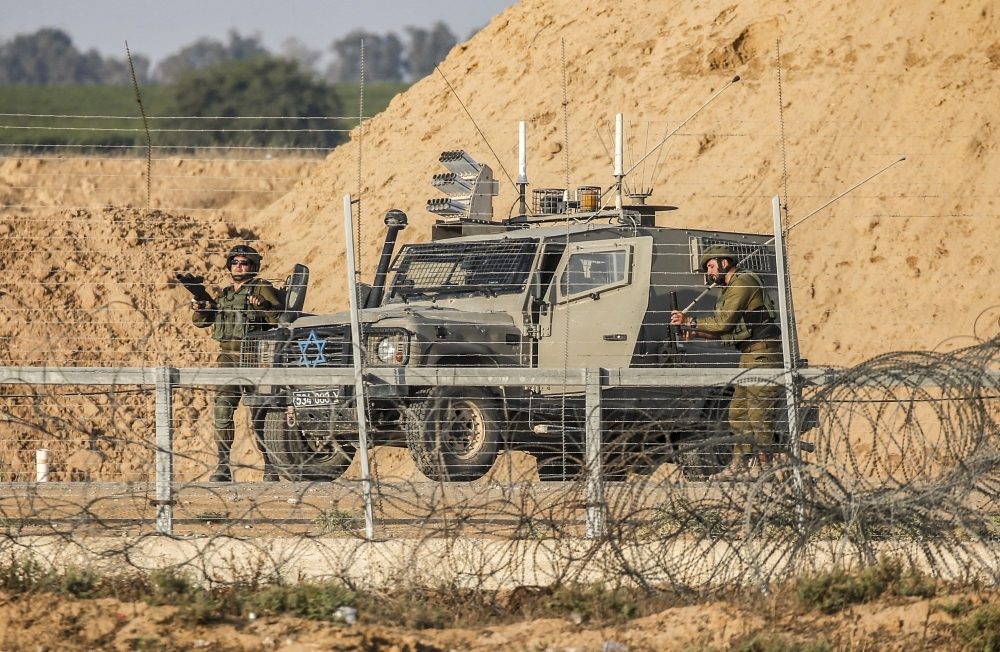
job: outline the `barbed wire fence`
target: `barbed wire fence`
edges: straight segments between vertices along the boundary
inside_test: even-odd
[[[604,365],[598,349],[588,349],[572,362],[531,366],[529,350],[521,349],[498,369],[472,369],[457,354],[440,362],[437,373],[384,371],[372,346],[360,349],[369,366],[364,379],[380,401],[365,412],[375,431],[369,500],[357,453],[356,425],[319,441],[306,435],[309,418],[336,429],[326,405],[239,412],[235,483],[206,482],[216,460],[212,435],[212,387],[233,382],[273,394],[300,388],[351,387],[354,376],[346,352],[324,369],[291,369],[307,351],[287,326],[280,368],[213,369],[212,340],[194,329],[174,272],[196,271],[224,284],[224,254],[234,242],[252,242],[267,254],[279,245],[247,226],[248,218],[308,178],[323,160],[307,148],[218,147],[185,152],[173,145],[154,146],[153,179],[143,178],[145,146],[113,145],[119,156],[91,146],[48,146],[25,153],[9,151],[0,165],[3,198],[0,222],[2,321],[0,547],[57,564],[187,568],[212,582],[234,581],[252,569],[276,580],[335,576],[355,584],[448,583],[487,590],[564,582],[631,582],[657,590],[692,591],[743,584],[766,585],[804,571],[898,555],[940,577],[1000,579],[997,491],[997,351],[995,307],[985,310],[969,345],[933,351],[889,352],[853,366],[838,366],[832,349],[821,367],[796,369],[801,435],[811,450],[782,448],[773,467],[737,483],[714,479],[743,439],[730,428],[727,410],[733,387],[785,383],[783,370],[692,369],[667,363],[658,350],[651,365],[631,369]],[[502,432],[495,460],[466,477],[441,472],[444,437],[473,438]],[[586,349],[582,332],[604,326],[578,305],[551,329]],[[263,461],[252,431],[279,447],[283,481],[262,483]],[[101,130],[94,126],[24,126],[26,118],[74,120],[82,116],[0,115],[5,128]],[[799,332],[810,338],[830,317],[812,307],[799,316]],[[822,279],[797,275],[792,257],[793,291],[823,293]],[[344,243],[324,243],[328,251],[310,253],[318,267],[341,255]],[[338,428],[357,419],[357,404],[345,390]],[[683,134],[691,140],[746,137],[734,130]],[[674,387],[637,404],[626,402],[648,388]],[[650,255],[688,259],[690,252],[664,246]],[[457,421],[468,425],[460,433],[428,433]],[[151,181],[154,211],[142,212],[146,183]],[[757,164],[739,160],[727,164],[737,176]],[[698,277],[690,272],[685,291],[694,296]],[[866,229],[885,216],[860,214]],[[316,306],[311,313],[331,312],[344,306]],[[597,431],[597,457],[586,435]],[[320,332],[333,352],[334,332]],[[371,533],[366,531],[366,505],[372,509]],[[160,143],[172,133],[153,127]],[[666,166],[689,160],[680,152]]]

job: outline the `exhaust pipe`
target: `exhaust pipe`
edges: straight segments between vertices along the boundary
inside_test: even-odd
[[[387,275],[398,233],[407,227],[407,215],[399,209],[392,209],[385,215],[384,222],[388,229],[373,282],[372,290],[366,303],[365,307],[370,308],[378,307],[381,303],[384,293]]]

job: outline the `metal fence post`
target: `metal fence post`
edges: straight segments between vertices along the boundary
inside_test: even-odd
[[[602,457],[601,453],[602,441],[602,418],[601,375],[600,369],[589,369],[585,369],[585,404],[586,420],[585,424],[586,444],[586,539],[596,539],[602,537],[604,532],[604,493],[602,473]]]
[[[173,534],[172,524],[173,500],[172,493],[173,471],[173,457],[172,442],[173,438],[172,421],[172,369],[168,367],[157,367],[155,371],[155,469],[156,499],[152,502],[156,507],[156,532],[162,534]]]
[[[783,365],[785,373],[785,388],[790,449],[793,467],[793,479],[797,502],[796,509],[797,521],[801,532],[804,526],[804,492],[800,458],[800,438],[798,412],[798,394],[796,384],[796,368],[798,364],[798,344],[793,313],[790,276],[788,272],[779,195],[772,199],[775,237],[774,241],[777,271],[777,280],[783,356]]]
[[[355,370],[355,397],[359,442],[359,450],[365,520],[366,540],[374,540],[374,517],[372,501],[372,486],[370,477],[365,407],[366,407],[365,390],[363,375],[363,362],[364,350],[362,345],[356,279],[355,255],[353,235],[352,203],[350,194],[344,196],[345,241],[346,247],[348,292],[350,307],[354,372]]]

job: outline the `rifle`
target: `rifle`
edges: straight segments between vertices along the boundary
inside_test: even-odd
[[[666,346],[667,353],[671,356],[675,356],[679,353],[678,341],[680,336],[679,327],[671,324],[668,328],[669,334]],[[670,306],[671,312],[678,311],[678,301],[676,292],[670,292]]]
[[[677,343],[681,337],[680,332],[681,327],[676,325],[670,325],[670,341],[676,353],[677,347]],[[700,331],[696,329],[691,329],[697,332],[702,339],[713,340],[719,340],[720,338],[717,334]],[[671,312],[678,311],[677,292],[671,292]],[[693,301],[682,313],[686,313],[694,305]]]
[[[200,302],[207,302],[211,304],[215,304],[215,301],[204,286],[204,277],[195,275],[188,273],[177,273],[174,278],[192,295],[194,299]]]

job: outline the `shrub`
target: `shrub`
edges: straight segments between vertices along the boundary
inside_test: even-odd
[[[833,647],[825,640],[801,643],[791,642],[780,636],[758,634],[740,643],[738,648],[740,652],[831,652]]]
[[[974,610],[966,617],[958,621],[955,626],[956,634],[966,643],[966,649],[977,652],[1000,652],[1000,609],[993,605],[985,605]]]
[[[183,130],[169,134],[173,145],[202,146],[220,145],[325,148],[333,148],[345,139],[338,120],[330,120],[342,114],[340,100],[334,91],[324,84],[313,81],[309,75],[299,70],[297,62],[277,58],[258,57],[250,59],[228,62],[182,75],[174,86],[174,102],[178,116],[199,116],[204,119],[183,119],[170,124],[170,128]]]
[[[932,580],[912,567],[904,572],[902,563],[896,560],[881,559],[878,564],[851,570],[837,569],[830,572],[805,577],[797,583],[795,594],[800,603],[810,608],[829,613],[838,611],[849,605],[872,601],[888,591],[895,595],[906,596],[933,597],[936,588]]]

